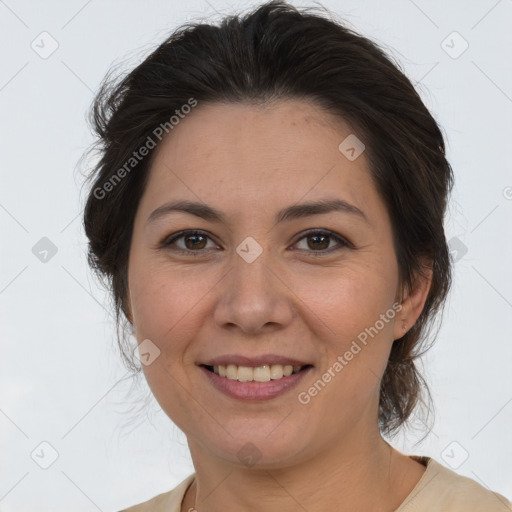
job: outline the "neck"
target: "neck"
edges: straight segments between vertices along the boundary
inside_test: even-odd
[[[196,472],[196,478],[186,494],[182,508],[185,512],[191,508],[199,511],[226,512],[249,510],[256,512],[294,512],[299,509],[317,512],[328,510],[371,510],[377,512],[390,512],[399,507],[424,473],[425,467],[393,449],[380,435],[372,437],[371,442],[361,443],[361,439],[340,441],[335,445],[323,442],[324,450],[317,450],[313,456],[283,467],[242,467],[214,456],[193,440],[189,438],[189,445]],[[365,435],[360,432],[355,437]]]

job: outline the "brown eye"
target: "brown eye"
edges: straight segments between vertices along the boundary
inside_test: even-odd
[[[161,247],[170,249],[179,252],[195,256],[199,256],[205,253],[206,249],[213,248],[207,246],[209,240],[214,243],[206,232],[191,230],[177,233],[168,237],[161,242]],[[348,247],[353,247],[349,242],[340,236],[330,231],[320,231],[316,230],[305,234],[295,245],[296,246],[303,240],[307,240],[304,247],[298,249],[319,257]],[[332,247],[332,241],[336,242],[337,246]],[[214,244],[215,247],[219,247]]]
[[[329,231],[313,231],[305,234],[299,241],[306,240],[306,248],[303,247],[298,249],[313,253],[317,252],[320,255],[333,252],[349,246],[351,245],[341,237]],[[339,247],[329,248],[333,239],[337,243]]]
[[[210,239],[208,235],[200,231],[184,231],[165,239],[161,245],[164,248],[171,248],[175,244],[177,252],[192,253],[199,253],[208,248],[207,244]],[[176,242],[183,241],[183,244]]]
[[[186,235],[182,237],[185,241],[185,245],[187,249],[203,249],[205,246],[205,242],[206,238],[202,235]]]
[[[330,239],[331,238],[327,235],[309,235],[307,238],[309,242],[308,243],[308,247],[312,248],[313,249],[327,249],[329,245]]]

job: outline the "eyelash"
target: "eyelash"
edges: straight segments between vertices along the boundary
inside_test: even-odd
[[[315,257],[319,257],[336,252],[344,248],[353,248],[352,244],[342,237],[330,231],[324,230],[313,230],[303,234],[294,244],[295,245],[305,238],[316,236],[327,236],[340,244],[340,247],[333,249],[317,250],[319,251],[309,250],[304,250],[309,253],[310,253]],[[160,244],[160,248],[168,248],[178,240],[187,237],[198,235],[211,239],[209,235],[203,231],[197,230],[184,230],[165,238]],[[204,255],[205,248],[196,251],[188,249],[174,248],[171,250],[184,254],[190,255],[195,257]],[[303,251],[301,248],[299,251]]]

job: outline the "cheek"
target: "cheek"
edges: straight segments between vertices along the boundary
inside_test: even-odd
[[[172,330],[179,330],[182,324],[189,322],[195,308],[206,291],[194,276],[193,270],[184,268],[180,270],[150,258],[144,258],[136,253],[130,262],[129,283],[131,302],[138,341],[147,338],[164,341]]]
[[[352,264],[343,268],[324,269],[320,272],[298,275],[294,277],[295,282],[293,288],[300,301],[305,312],[309,310],[309,315],[314,313],[324,325],[324,333],[334,338],[339,337],[341,341],[354,336],[379,320],[380,316],[392,307],[395,295],[396,281],[392,268],[383,268],[379,265],[370,266],[352,262]],[[387,332],[391,330],[391,322],[387,322],[380,330]]]
[[[162,408],[180,428],[184,428],[191,406],[189,393],[183,393],[184,388],[190,390],[193,383],[190,379],[190,371],[194,364],[191,358],[187,358],[187,349],[204,322],[205,311],[201,309],[201,299],[206,291],[197,288],[194,279],[174,271],[167,269],[144,266],[140,273],[134,265],[130,287],[137,340],[139,344],[148,338],[159,349],[158,356],[148,365],[142,365],[145,378],[155,398]]]
[[[381,377],[386,367],[393,339],[393,323],[398,311],[393,306],[394,290],[387,280],[365,277],[355,272],[350,275],[345,273],[333,276],[329,283],[323,286],[316,280],[317,287],[304,284],[301,292],[309,311],[309,326],[318,325],[318,330],[315,334],[321,342],[320,347],[323,351],[321,374],[310,389],[301,390],[314,397],[317,392],[319,399],[313,398],[309,406],[316,414],[321,415],[326,403],[331,404],[332,410],[339,413],[325,418],[325,428],[339,429],[341,425],[363,415],[369,404],[374,404],[378,402]]]
[[[393,325],[399,306],[394,303],[396,279],[392,265],[385,269],[380,265],[364,265],[357,263],[342,268],[334,269],[328,274],[304,278],[297,282],[297,294],[301,299],[302,307],[301,316],[308,319],[309,328],[315,330],[315,337],[321,340],[320,348],[323,352],[322,363],[322,371],[331,373],[325,376],[325,381],[332,381],[324,398],[337,403],[351,403],[355,410],[359,410],[370,399],[377,397],[380,377],[386,366],[393,339]]]

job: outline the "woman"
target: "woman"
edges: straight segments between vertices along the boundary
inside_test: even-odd
[[[219,28],[204,23],[180,28],[118,84],[106,79],[92,109],[103,157],[94,171],[84,217],[91,266],[110,281],[119,321],[127,319],[139,345],[138,358],[152,392],[166,414],[186,435],[196,472],[173,489],[127,511],[293,511],[297,510],[446,511],[512,511],[505,498],[450,470],[432,458],[401,454],[382,438],[396,433],[421,403],[425,385],[415,365],[435,316],[440,314],[450,286],[451,268],[442,221],[453,179],[439,128],[408,80],[375,44],[333,21],[280,2],[270,2],[244,17],[226,18]],[[140,372],[126,347],[121,345],[127,365]]]

